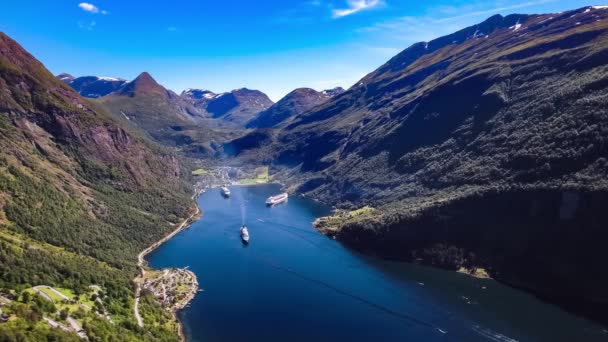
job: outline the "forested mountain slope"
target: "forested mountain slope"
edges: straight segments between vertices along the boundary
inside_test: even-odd
[[[608,280],[600,271],[608,260],[600,247],[608,240],[606,212],[601,208],[608,196],[608,8],[588,7],[568,12],[540,15],[493,16],[484,22],[432,41],[414,44],[336,98],[286,122],[270,143],[275,154],[266,153],[283,181],[304,194],[345,207],[375,206],[355,217],[347,215],[319,228],[356,247],[386,256],[424,262],[448,268],[483,266],[495,277],[585,311],[598,313],[608,302],[605,290]]]
[[[79,96],[75,91],[48,72],[43,65],[5,34],[0,33],[0,189],[0,289],[18,292],[33,285],[61,286],[82,293],[91,285],[99,285],[107,292],[101,305],[117,320],[114,326],[92,314],[84,328],[90,338],[131,340],[135,339],[168,340],[176,339],[176,333],[161,326],[144,331],[135,326],[132,310],[133,294],[130,281],[134,274],[137,253],[173,229],[173,225],[188,216],[193,209],[188,187],[180,178],[181,168],[176,157],[120,125],[100,107]],[[39,316],[25,315],[13,323],[0,326],[0,335],[5,337],[16,331],[39,331]]]

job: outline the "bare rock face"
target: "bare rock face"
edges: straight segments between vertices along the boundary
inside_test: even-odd
[[[73,159],[70,154],[118,169],[124,168],[126,177],[122,181],[124,186],[144,186],[164,178],[176,180],[176,171],[173,164],[170,168],[162,167],[163,160],[153,153],[145,143],[132,137],[128,132],[110,118],[96,111],[72,89],[62,82],[68,81],[68,76],[63,75],[64,80],[60,81],[48,72],[43,65],[6,35],[0,33],[0,59],[2,66],[0,77],[0,105],[3,109],[5,117],[12,122],[18,130],[26,129],[29,137],[35,140],[42,150],[60,159],[64,158]],[[147,74],[142,74],[139,81],[134,83],[133,91],[158,93],[160,88]],[[58,143],[51,148],[48,143],[49,138]],[[64,156],[60,158],[57,154],[59,150],[63,150]],[[77,165],[78,161],[69,164]],[[56,165],[61,168],[66,165]]]

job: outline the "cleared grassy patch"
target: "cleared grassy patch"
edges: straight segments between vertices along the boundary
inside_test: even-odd
[[[89,293],[85,296],[81,296],[80,301],[82,304],[86,305],[91,308],[94,307],[94,301],[90,300],[92,293]]]
[[[354,210],[351,211],[347,213],[348,217],[354,217],[371,213],[374,211],[374,208],[373,208],[369,206],[364,206],[364,207]]]
[[[41,288],[40,291],[48,295],[53,301],[54,302],[58,304],[65,299],[63,298],[54,292],[49,289],[45,288]]]
[[[62,310],[67,308],[70,313],[71,314],[76,312],[81,308],[82,308],[80,305],[76,304],[64,304],[60,303],[55,305],[59,311],[63,311]],[[89,310],[83,308],[86,312],[87,311]]]
[[[335,215],[324,217],[318,219],[314,222],[314,226],[321,232],[330,233],[338,231],[344,222],[353,219],[363,218],[370,215],[374,213],[375,209],[369,206],[365,206],[356,210],[348,211],[339,211],[335,213]]]
[[[68,297],[72,299],[76,298],[74,292],[70,289],[64,288],[60,288],[56,287],[54,288]]]
[[[254,174],[255,174],[255,178],[247,178],[239,180],[239,184],[247,185],[256,184],[263,184],[268,183],[270,179],[269,174],[269,168],[265,166],[266,167],[260,167],[256,168]]]
[[[208,173],[208,171],[204,169],[200,168],[195,170],[194,169],[191,173],[192,175],[196,175],[196,176],[200,175],[204,175],[204,174]]]

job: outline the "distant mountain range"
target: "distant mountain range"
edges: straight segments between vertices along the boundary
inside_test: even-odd
[[[109,95],[135,97],[137,93],[155,93],[163,99],[175,102],[182,102],[177,112],[188,112],[192,115],[211,118],[234,124],[234,126],[251,128],[262,127],[271,127],[283,121],[288,117],[301,113],[345,91],[340,87],[318,92],[309,88],[296,89],[275,105],[273,101],[269,99],[267,95],[260,91],[243,88],[217,94],[209,90],[189,88],[178,95],[160,85],[147,73],[143,73],[131,82],[120,78],[91,76],[75,77],[65,72],[56,76],[60,80],[69,85],[85,97],[96,98],[104,97]],[[173,123],[180,124],[179,119]],[[172,109],[170,113],[176,113]]]
[[[64,73],[57,76],[58,79],[69,85],[77,91],[80,95],[91,98],[96,98],[105,96],[120,89],[127,81],[123,79],[107,77],[85,76],[76,78],[69,74]]]
[[[120,78],[89,76],[75,78],[74,76],[64,73],[57,75],[58,79],[69,85],[85,97],[98,98],[110,95],[115,96],[127,96],[133,98],[138,94],[153,94],[160,95],[162,99],[172,102],[181,102],[179,111],[188,111],[193,115],[200,115],[218,119],[239,126],[243,126],[261,112],[272,106],[273,102],[261,91],[244,88],[238,89],[225,93],[216,94],[208,90],[194,89],[188,89],[178,95],[158,84],[149,73],[144,72],[131,82]]]
[[[247,123],[247,128],[267,128],[276,126],[289,118],[303,113],[321,104],[326,102],[333,97],[343,93],[344,89],[340,87],[320,92],[310,88],[300,88],[291,92],[269,108],[261,112],[252,120]]]
[[[273,101],[269,99],[267,95],[260,91],[241,88],[226,93],[216,94],[207,90],[193,89],[189,89],[183,92],[181,96],[191,101],[195,107],[205,111],[211,118],[220,118],[224,121],[233,123],[239,126],[243,126],[259,113],[273,105]]]
[[[118,119],[122,120],[147,134],[155,140],[164,144],[172,146],[191,145],[194,140],[187,135],[191,129],[201,129],[200,125],[206,117],[206,112],[197,108],[188,101],[172,91],[165,88],[156,82],[149,73],[144,72],[132,81],[126,83],[116,91],[96,100],[106,108]]]
[[[242,135],[241,131],[247,126],[252,129],[260,122],[264,128],[272,121],[273,126],[288,118],[305,111],[345,91],[340,87],[320,92],[308,88],[297,89],[275,104],[261,91],[242,88],[219,94],[205,89],[187,89],[179,95],[163,87],[148,72],[144,72],[132,81],[116,78],[89,76],[76,78],[69,74],[63,73],[55,77],[72,87],[85,97],[95,98],[119,120],[124,120],[130,125],[159,142],[179,149],[187,154],[201,157],[219,156],[223,154],[223,143],[232,138]]]

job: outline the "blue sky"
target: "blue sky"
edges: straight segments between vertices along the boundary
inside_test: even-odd
[[[481,21],[494,14],[554,12],[599,4],[576,0],[270,0],[207,0],[191,1],[89,0],[85,2],[65,0],[4,0],[0,14],[0,30],[14,38],[46,65],[54,73],[67,72],[76,76],[91,75],[133,78],[143,71],[148,71],[162,84],[178,93],[187,88],[203,88],[218,92],[244,87],[263,90],[275,101],[297,87],[311,87],[319,90],[336,86],[348,87],[414,42],[429,40]]]

